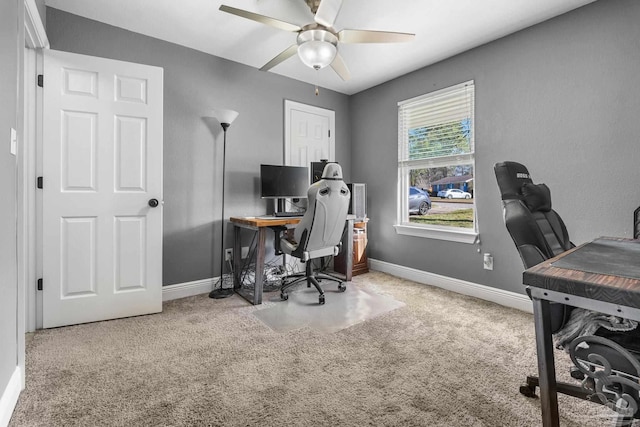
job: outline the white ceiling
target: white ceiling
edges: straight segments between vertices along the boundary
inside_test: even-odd
[[[364,29],[416,33],[413,42],[397,44],[339,44],[339,51],[352,74],[348,82],[342,81],[329,66],[317,72],[303,65],[296,55],[268,71],[347,94],[353,94],[574,9],[596,0],[345,0],[335,23],[334,29]],[[118,27],[181,45],[257,68],[262,66],[290,45],[295,44],[296,33],[287,32],[219,11],[219,6],[223,4],[272,17],[301,26],[313,22],[313,16],[303,0],[46,0],[46,5]]]

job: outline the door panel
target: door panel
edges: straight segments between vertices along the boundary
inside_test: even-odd
[[[147,204],[151,197],[162,201],[162,88],[163,72],[160,68],[56,51],[44,51],[43,139],[42,159],[44,180],[42,217],[43,265],[43,327],[51,327],[159,312],[162,308],[162,204],[153,209]]]
[[[95,274],[96,270],[96,217],[74,218],[63,218],[60,223],[60,237],[61,257],[60,261],[61,267],[60,275],[62,288],[61,298],[65,299],[78,297],[95,296],[97,287]]]
[[[116,263],[115,270],[116,284],[115,292],[129,291],[139,289],[144,289],[146,286],[146,267],[145,263],[146,255],[146,233],[147,225],[145,216],[137,216],[135,217],[116,217],[114,222],[115,230],[115,257]]]
[[[79,191],[95,191],[97,161],[96,156],[97,124],[98,115],[94,113],[84,113],[72,111],[62,111],[62,138],[61,142],[62,156],[61,160],[62,192]]]
[[[116,116],[115,120],[116,124],[115,135],[115,160],[116,192],[145,192],[146,184],[146,167],[147,139],[146,134],[147,122],[145,118]]]

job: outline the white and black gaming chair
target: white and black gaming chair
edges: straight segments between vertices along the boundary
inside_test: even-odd
[[[567,349],[575,365],[571,373],[571,377],[583,381],[580,385],[558,382],[557,387],[558,392],[605,405],[618,412],[617,426],[629,425],[635,418],[640,418],[638,407],[640,403],[640,334],[638,329],[628,332],[614,332],[601,328],[596,331],[595,336],[584,336],[574,339]],[[504,221],[526,269],[574,247],[563,221],[551,206],[550,189],[544,184],[534,184],[526,167],[519,163],[507,161],[495,164],[494,170],[502,198]],[[573,307],[552,302],[550,311],[552,332],[556,333],[566,324]],[[537,377],[527,376],[526,385],[520,386],[520,393],[533,398],[539,381]],[[601,363],[585,363],[590,360]]]
[[[317,272],[312,271],[312,260],[328,256],[336,256],[340,250],[341,240],[345,226],[350,198],[350,191],[344,182],[340,165],[336,163],[328,163],[324,169],[321,179],[309,187],[307,194],[308,200],[307,209],[303,217],[294,230],[294,242],[284,237],[279,240],[279,248],[283,253],[296,257],[305,263],[305,274],[284,277],[281,289],[281,299],[286,300],[288,296],[287,290],[301,281],[306,280],[308,286],[313,285],[319,292],[319,304],[325,304],[325,297],[319,281],[324,279],[339,282],[338,289],[343,291],[347,288],[342,281],[334,277]]]

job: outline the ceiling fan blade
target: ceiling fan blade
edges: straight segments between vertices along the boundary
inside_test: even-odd
[[[354,30],[344,29],[338,33],[338,38],[340,42],[347,43],[390,43],[407,42],[413,40],[416,34],[393,32],[362,30]]]
[[[255,13],[240,9],[224,5],[221,5],[219,10],[235,15],[252,20],[280,29],[287,31],[296,32],[301,30],[300,26],[276,19]]]
[[[332,27],[342,6],[342,0],[322,0],[318,8],[314,18],[315,22],[326,27]]]
[[[340,76],[343,81],[348,81],[350,78],[350,73],[344,61],[339,52],[335,57],[331,64],[331,66],[336,73]]]
[[[260,67],[260,71],[266,71],[274,67],[289,58],[297,53],[298,46],[295,44],[289,47],[279,54],[261,68]]]

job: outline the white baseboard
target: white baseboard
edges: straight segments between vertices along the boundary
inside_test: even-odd
[[[201,294],[210,292],[213,288],[214,283],[218,282],[218,278],[210,278],[189,282],[169,285],[163,286],[162,293],[162,300],[167,301]]]
[[[0,427],[6,427],[9,423],[18,400],[18,398],[22,389],[21,372],[20,366],[16,368],[9,381],[3,393],[0,397]]]
[[[527,295],[512,292],[474,283],[444,276],[386,262],[369,258],[369,265],[370,269],[375,270],[420,283],[434,286],[462,294],[493,302],[502,305],[531,313],[533,312],[531,301]]]
[[[493,302],[502,305],[531,313],[533,312],[531,301],[527,295],[517,293],[436,274],[416,269],[369,258],[369,269],[383,272],[420,283],[434,286],[462,294]],[[167,301],[201,294],[208,293],[213,289],[213,285],[220,279],[216,278],[209,278],[195,281],[164,286],[162,292],[163,301]]]

